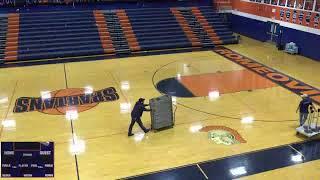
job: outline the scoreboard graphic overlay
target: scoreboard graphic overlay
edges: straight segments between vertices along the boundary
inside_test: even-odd
[[[1,177],[54,177],[54,142],[1,142]]]

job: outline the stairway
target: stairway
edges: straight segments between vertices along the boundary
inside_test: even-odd
[[[107,11],[103,13],[106,21],[106,24],[112,40],[113,46],[115,49],[116,54],[130,54],[130,52],[131,52],[127,41],[118,18],[116,11]]]
[[[218,45],[222,43],[221,42],[218,37],[214,34],[211,36],[205,31],[200,23],[192,12],[191,9],[180,9],[180,11],[183,16],[187,21],[189,25],[193,31],[200,40],[203,46],[206,47],[214,47],[214,45]]]
[[[150,50],[169,49],[190,47],[192,46],[191,42],[190,42],[180,26],[177,22],[175,18],[168,8],[164,8],[160,9],[146,9],[142,11],[140,10],[125,10],[128,16],[134,32],[140,45],[141,49],[145,51]]]

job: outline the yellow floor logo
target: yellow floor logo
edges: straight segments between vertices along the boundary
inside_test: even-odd
[[[246,143],[246,142],[237,131],[228,127],[224,126],[206,126],[201,129],[200,128],[200,132],[208,132],[209,139],[216,143],[216,144],[233,145],[233,144]]]

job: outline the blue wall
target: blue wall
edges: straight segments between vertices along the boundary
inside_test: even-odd
[[[318,35],[313,34],[297,30],[285,27],[283,27],[282,43],[284,44],[289,42],[293,42],[296,43],[299,48],[299,54],[310,58],[315,60],[320,61],[320,36]]]
[[[237,33],[244,35],[248,37],[262,41],[265,41],[269,39],[269,35],[268,37],[267,32],[269,29],[269,28],[268,24],[262,21],[260,21],[244,17],[236,15],[233,15],[229,14],[229,20],[231,23],[232,30]]]
[[[320,36],[313,34],[293,29],[285,27],[280,27],[283,31],[281,40],[281,44],[286,44],[284,43],[292,42],[296,43],[299,48],[299,54],[310,58],[316,60],[320,61],[320,52],[319,48],[320,42]],[[267,41],[271,37],[266,33],[269,31],[270,27],[269,23],[248,18],[232,14],[228,16],[231,23],[232,30],[235,32],[257,40],[262,41]]]

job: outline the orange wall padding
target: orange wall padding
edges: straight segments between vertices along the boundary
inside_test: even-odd
[[[243,0],[233,0],[232,3],[232,9],[238,11],[251,14],[254,15],[273,19],[300,25],[317,29],[320,29],[319,22],[316,22],[315,19],[316,15],[320,13],[312,12],[311,11],[310,21],[311,22],[306,22],[306,16],[310,11],[305,11],[297,9],[290,9],[285,7],[269,5],[267,4],[242,1]],[[302,11],[304,12],[304,16],[302,22],[301,20],[301,24],[299,20],[299,15]],[[284,16],[282,19],[280,16],[280,10],[284,10]],[[286,10],[290,11],[290,16],[288,19],[286,16]],[[296,11],[296,17],[294,20],[293,15],[294,11]]]

